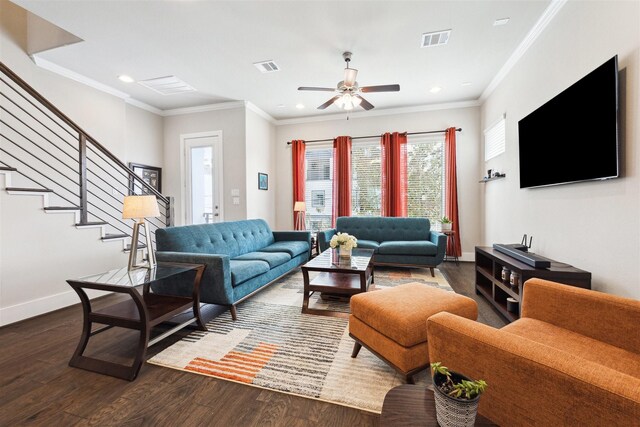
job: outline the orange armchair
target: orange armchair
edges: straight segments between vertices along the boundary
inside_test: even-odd
[[[430,317],[427,323],[430,360],[440,361],[451,369],[477,379],[485,379],[489,385],[480,401],[479,412],[499,425],[510,426],[569,426],[640,425],[640,301],[633,300],[538,279],[530,279],[525,285],[520,319],[500,329],[496,329],[449,313],[440,313]]]

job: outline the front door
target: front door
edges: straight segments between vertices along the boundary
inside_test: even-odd
[[[202,224],[222,221],[222,208],[220,199],[222,183],[222,160],[221,137],[217,132],[200,136],[183,136],[185,167],[184,171],[186,224]]]

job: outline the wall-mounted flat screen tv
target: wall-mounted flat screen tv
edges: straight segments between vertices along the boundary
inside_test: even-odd
[[[618,74],[617,55],[606,62],[518,122],[519,148],[520,188],[527,188],[571,183],[588,180],[601,180],[619,177],[618,96]]]

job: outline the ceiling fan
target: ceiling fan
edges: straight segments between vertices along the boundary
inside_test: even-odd
[[[366,86],[360,87],[355,79],[359,70],[348,67],[351,60],[352,52],[344,52],[343,57],[346,63],[346,67],[344,71],[344,79],[338,83],[336,88],[310,87],[299,87],[298,91],[318,91],[337,92],[338,94],[316,108],[323,110],[332,104],[336,104],[337,106],[346,110],[351,110],[355,107],[360,106],[366,110],[370,110],[375,107],[360,95],[361,93],[382,92],[396,92],[400,90],[399,84],[371,86]]]

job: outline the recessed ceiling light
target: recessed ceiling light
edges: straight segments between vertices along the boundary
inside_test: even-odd
[[[306,107],[302,104],[300,103],[295,106],[297,107],[295,108],[302,109]]]
[[[123,82],[128,83],[133,83],[135,80],[131,77],[127,75],[119,75],[118,78],[120,80]]]
[[[471,82],[465,81],[466,82],[462,82],[461,85],[462,86],[470,86],[471,84]]]
[[[442,89],[443,88],[439,86],[435,86],[433,87],[429,90],[430,92],[435,94],[436,93],[440,92]]]
[[[496,19],[493,24],[493,26],[501,26],[506,24],[509,22],[510,18],[507,17],[507,18]]]

